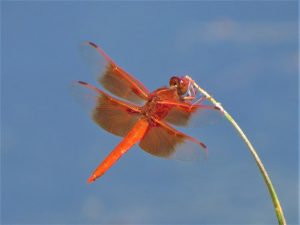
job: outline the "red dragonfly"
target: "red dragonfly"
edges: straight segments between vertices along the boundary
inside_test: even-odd
[[[138,143],[143,150],[155,156],[167,158],[173,157],[178,158],[184,158],[187,154],[195,158],[201,152],[206,153],[207,149],[205,144],[192,137],[177,130],[170,125],[186,126],[192,114],[199,110],[205,109],[219,109],[216,107],[202,104],[202,100],[194,102],[196,94],[191,83],[187,78],[174,76],[170,79],[168,87],[159,88],[151,92],[140,82],[115,63],[102,49],[92,42],[86,42],[83,48],[87,48],[97,54],[96,63],[101,66],[96,71],[99,76],[98,80],[100,84],[116,97],[111,96],[105,92],[92,85],[82,81],[77,81],[77,83],[95,94],[95,105],[92,111],[93,120],[101,127],[112,134],[123,137],[123,139],[94,171],[88,180],[89,183],[94,181],[101,176],[124,154],[134,145]],[[141,106],[133,103],[144,102]],[[179,147],[184,145],[184,149]]]

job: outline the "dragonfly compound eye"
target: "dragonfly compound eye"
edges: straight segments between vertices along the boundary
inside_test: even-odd
[[[178,87],[180,82],[180,79],[178,77],[174,76],[172,78],[171,76],[169,83],[170,87]]]

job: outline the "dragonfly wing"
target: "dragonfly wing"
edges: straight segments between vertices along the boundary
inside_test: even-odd
[[[168,158],[173,158],[183,160],[197,160],[201,158],[205,158],[206,152],[207,150],[205,144],[177,130],[173,128],[164,122],[158,120],[153,123],[156,124],[148,128],[148,131],[140,142],[139,145],[142,149],[151,154],[159,157]]]
[[[168,113],[164,120],[165,121],[174,125],[179,126],[187,126],[192,118],[193,118],[193,122],[198,120],[199,122],[199,116],[203,115],[204,114],[210,114],[206,112],[211,110],[211,114],[212,114],[216,114],[220,112],[218,108],[214,106],[210,105],[198,104],[191,104],[186,102],[180,101],[168,101],[164,100],[159,103],[162,104],[173,106]],[[208,118],[207,115],[206,118]]]
[[[99,47],[95,44],[91,42],[85,42],[82,46],[82,52],[84,56],[91,65],[100,83],[105,88],[110,92],[115,95],[121,98],[134,102],[139,102],[142,100],[147,100],[150,93],[144,85],[120,67]]]
[[[92,107],[92,117],[95,122],[101,127],[107,131],[118,136],[124,137],[131,129],[140,117],[140,108],[137,106],[119,100],[107,94],[94,86],[82,81],[77,81],[77,88],[83,89],[80,94],[84,101],[88,101]]]
[[[167,122],[173,124],[177,126],[184,126],[188,125],[188,122],[192,115],[192,114],[196,112],[198,108],[194,106],[180,107],[182,106],[175,105],[169,112],[167,116],[163,119]]]

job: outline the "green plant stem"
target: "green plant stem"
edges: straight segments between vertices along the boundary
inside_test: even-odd
[[[267,186],[269,192],[273,203],[276,215],[278,220],[278,224],[282,225],[286,225],[286,222],[283,211],[278,198],[275,190],[273,186],[270,178],[266,170],[255,149],[242,130],[239,126],[227,111],[223,108],[221,104],[214,99],[214,98],[198,85],[197,84],[191,77],[187,76],[186,76],[201,93],[224,113],[224,115],[237,131],[240,136],[246,144],[250,152],[254,158],[259,169],[263,177],[264,181]]]

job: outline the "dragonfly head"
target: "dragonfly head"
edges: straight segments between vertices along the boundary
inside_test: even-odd
[[[183,77],[174,76],[170,78],[169,84],[171,88],[176,88],[177,90],[178,95],[181,96],[187,93],[189,86],[190,82],[187,78]]]

